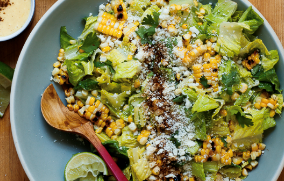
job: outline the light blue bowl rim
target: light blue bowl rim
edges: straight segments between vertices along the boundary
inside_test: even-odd
[[[23,32],[27,27],[30,23],[33,17],[35,10],[35,0],[31,0],[31,8],[28,19],[27,19],[25,23],[19,30],[12,34],[4,37],[0,37],[0,42],[9,40],[17,36]]]
[[[15,118],[15,114],[13,114],[15,111],[15,106],[17,103],[15,99],[15,94],[16,90],[13,88],[16,87],[16,84],[20,68],[23,63],[23,58],[27,49],[27,48],[33,37],[48,16],[53,13],[54,10],[66,0],[58,0],[44,15],[39,21],[29,36],[22,50],[18,60],[17,65],[15,69],[14,78],[12,84],[11,94],[10,105],[10,115],[12,134],[17,153],[19,157],[21,163],[28,177],[31,181],[35,181],[32,174],[28,168],[26,164],[20,147],[18,143],[18,136],[16,132]],[[255,11],[264,19],[264,26],[268,28],[269,31],[273,37],[279,50],[279,55],[284,61],[284,50],[282,45],[274,30],[262,14],[247,0],[242,0],[245,4],[247,7],[252,6]],[[281,162],[276,171],[274,176],[271,181],[277,181],[278,178],[282,171],[284,164],[284,152],[281,158]],[[30,14],[29,21],[30,21],[32,17]],[[33,2],[33,10],[34,8],[35,2],[34,4]],[[24,25],[27,26],[27,23]],[[21,31],[23,31],[22,28]]]

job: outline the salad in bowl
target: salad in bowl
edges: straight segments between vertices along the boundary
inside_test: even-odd
[[[278,50],[269,50],[255,34],[264,21],[251,7],[244,11],[237,11],[238,4],[231,0],[219,0],[217,4],[203,4],[195,0],[113,0],[99,6],[99,13],[95,16],[91,14],[85,18],[85,28],[80,36],[76,39],[69,35],[65,26],[60,29],[60,46],[57,60],[53,65],[52,80],[65,88],[67,107],[93,123],[97,135],[123,171],[128,180],[138,181],[149,180],[191,181],[198,180],[234,180],[239,181],[246,178],[249,172],[257,167],[261,155],[265,153],[266,146],[262,141],[264,131],[276,126],[275,116],[282,113],[283,97],[275,67],[279,59]],[[104,180],[112,180],[112,176],[104,176]]]

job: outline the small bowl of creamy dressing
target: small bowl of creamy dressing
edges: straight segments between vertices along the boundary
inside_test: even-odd
[[[13,38],[20,34],[20,33],[24,31],[31,21],[35,10],[35,0],[0,0],[0,42],[8,40]]]

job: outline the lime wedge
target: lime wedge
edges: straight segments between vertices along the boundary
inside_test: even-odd
[[[4,87],[0,85],[0,117],[3,117],[5,111],[9,104],[10,100],[10,87],[5,89]]]
[[[13,69],[7,65],[2,62],[0,62],[0,117],[3,117],[4,113],[6,109],[9,104],[10,98],[10,93],[12,80],[14,72],[14,69]]]
[[[101,173],[105,175],[109,174],[108,173],[108,170],[106,165],[104,161],[98,156],[92,153],[84,152],[83,153],[79,153],[74,155],[68,162],[65,168],[65,173],[64,173],[66,181],[73,181],[77,179],[80,179],[80,181],[88,181],[97,180],[97,176]]]
[[[2,62],[0,62],[0,85],[1,85],[5,88],[7,88],[11,86],[12,78],[13,80],[14,69],[13,69],[4,63]]]

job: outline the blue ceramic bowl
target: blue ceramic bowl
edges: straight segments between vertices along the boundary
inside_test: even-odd
[[[31,0],[31,7],[30,12],[28,18],[23,26],[17,31],[12,34],[9,35],[4,37],[0,37],[0,42],[3,41],[9,40],[17,36],[25,30],[30,23],[33,17],[35,9],[35,0]]]
[[[50,83],[52,65],[56,60],[59,48],[60,48],[59,31],[61,26],[66,26],[69,34],[75,37],[79,36],[83,29],[83,24],[82,19],[92,13],[95,15],[98,13],[98,7],[104,0],[60,0],[55,3],[41,19],[32,32],[27,40],[19,58],[15,71],[11,95],[11,123],[13,136],[18,155],[25,171],[31,181],[64,181],[64,169],[66,164],[73,154],[83,151],[90,151],[89,144],[84,145],[73,135],[63,132],[55,130],[46,123],[41,114],[40,105],[41,95],[45,89]],[[279,116],[276,118],[278,126],[265,132],[264,144],[268,145],[264,155],[260,158],[258,167],[252,171],[246,181],[253,181],[259,180],[264,181],[276,181],[282,171],[284,160],[284,143],[284,131],[284,120]],[[284,61],[283,48],[277,36],[267,21],[264,24],[257,32],[258,36],[262,39],[270,51],[276,49],[279,51],[280,59],[276,69],[281,83],[281,89],[284,89]],[[235,0],[238,4],[239,9],[243,10],[252,5],[246,0]],[[60,87],[56,85],[55,86],[62,99],[64,98],[64,94]],[[210,0],[203,0],[202,3],[208,3]],[[217,2],[217,0],[211,0],[212,3]],[[257,13],[260,13],[255,9]]]

